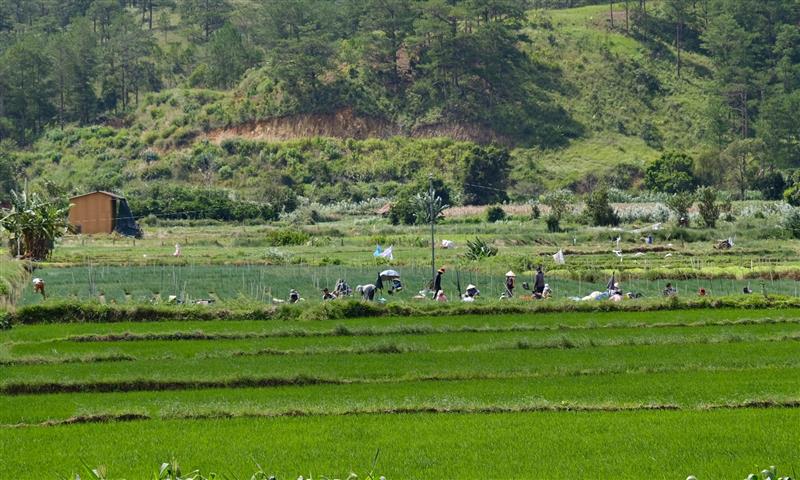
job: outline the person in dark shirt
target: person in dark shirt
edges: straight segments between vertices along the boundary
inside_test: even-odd
[[[443,267],[438,270],[436,275],[434,279],[433,288],[433,299],[437,299],[438,292],[442,290],[442,278],[445,271]]]
[[[505,286],[506,290],[505,295],[509,298],[513,297],[513,291],[515,287],[515,279],[516,275],[512,271],[508,271],[506,275]]]
[[[533,293],[534,297],[538,299],[543,297],[543,293],[545,289],[545,280],[543,271],[541,266],[539,266],[535,277]]]
[[[292,304],[296,303],[300,300],[300,296],[299,292],[295,289],[291,289],[290,291],[289,298],[289,303],[293,303]]]

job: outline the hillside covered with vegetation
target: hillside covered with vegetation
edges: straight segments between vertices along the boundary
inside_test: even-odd
[[[27,179],[52,192],[77,193],[100,189],[128,194],[136,214],[190,211],[193,204],[222,203],[228,219],[271,218],[305,200],[323,203],[394,198],[436,173],[452,204],[485,204],[509,200],[526,202],[559,187],[586,194],[602,184],[627,194],[674,193],[710,184],[738,197],[795,198],[793,171],[800,163],[800,10],[794,0],[683,0],[600,2],[540,0],[275,0],[86,0],[73,2],[0,0],[0,199]]]

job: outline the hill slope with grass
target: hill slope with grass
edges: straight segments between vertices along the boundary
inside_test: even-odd
[[[646,166],[667,150],[685,151],[700,159],[719,155],[714,109],[718,107],[718,63],[701,44],[697,12],[679,51],[669,34],[671,2],[650,2],[649,18],[617,6],[613,17],[607,4],[559,9],[472,11],[467,8],[447,10],[440,2],[423,2],[418,11],[403,10],[397,25],[371,24],[361,16],[357,27],[344,24],[347,12],[331,12],[331,28],[288,5],[262,8],[245,1],[230,5],[229,23],[210,34],[180,27],[187,12],[178,8],[163,19],[163,39],[155,26],[150,40],[159,44],[149,58],[157,69],[175,59],[171,74],[164,73],[155,92],[125,91],[126,105],[87,125],[51,122],[24,147],[2,144],[0,155],[19,175],[54,190],[72,193],[103,189],[135,196],[153,196],[154,185],[166,192],[192,185],[227,190],[240,200],[270,203],[277,210],[294,208],[300,197],[323,203],[394,197],[402,187],[435,173],[453,190],[455,203],[462,200],[477,157],[501,173],[498,185],[515,201],[527,201],[548,190],[565,187],[585,193],[601,182],[622,190],[639,190]],[[713,162],[697,161],[698,179],[726,186]],[[228,71],[214,61],[240,55],[254,55],[226,67],[241,75],[222,79],[214,76]],[[273,26],[254,29],[243,21],[252,9],[252,19],[271,19]],[[295,24],[313,30],[287,40],[284,30]],[[486,145],[495,144],[509,155],[499,155]],[[324,56],[323,50],[333,56],[322,64],[313,64]],[[405,31],[402,42],[390,34]]]

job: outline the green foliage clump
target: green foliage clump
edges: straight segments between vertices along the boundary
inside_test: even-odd
[[[305,232],[295,229],[280,229],[267,232],[266,239],[268,245],[273,247],[282,246],[302,245],[306,243],[310,240],[310,236]]]
[[[761,173],[753,182],[752,186],[762,193],[765,200],[779,200],[783,198],[783,193],[786,188],[786,181],[782,173],[773,169],[772,171]]]
[[[680,226],[689,226],[689,210],[694,203],[695,199],[694,195],[686,192],[676,193],[667,198],[666,203],[667,207],[673,212]]]
[[[550,208],[550,212],[546,220],[548,231],[552,232],[556,232],[560,231],[560,223],[564,216],[570,209],[571,205],[574,201],[574,196],[569,190],[554,190],[540,197],[540,202]]]
[[[598,226],[617,226],[620,222],[620,217],[611,206],[609,202],[609,196],[607,187],[601,187],[596,189],[588,196],[586,206],[588,215],[591,219],[593,225]]]
[[[504,220],[506,216],[505,210],[499,205],[495,205],[487,208],[486,213],[486,218],[488,222],[492,223]]]
[[[474,261],[489,257],[496,256],[498,252],[498,248],[490,244],[477,236],[474,240],[467,240],[466,243],[467,250],[464,255],[468,259]]]
[[[232,199],[228,191],[219,189],[186,187],[182,186],[156,183],[143,188],[128,195],[131,209],[136,216],[144,216],[153,215],[157,217],[173,219],[210,219],[228,221],[239,221],[250,219],[276,220],[278,212],[275,206]]]
[[[47,199],[35,192],[31,192],[26,189],[19,193],[12,191],[10,209],[0,209],[0,230],[6,230],[10,235],[8,247],[12,255],[37,260],[47,260],[55,246],[55,241],[63,236],[67,232],[69,207],[66,200],[62,198]]]
[[[783,193],[783,199],[791,205],[796,207],[800,206],[800,170],[795,170],[792,175],[788,177],[787,182],[787,187]]]
[[[784,226],[785,230],[789,232],[793,238],[797,238],[800,239],[800,209],[795,208],[784,218]]]
[[[555,215],[551,213],[547,216],[545,220],[548,232],[553,233],[557,233],[561,231],[560,224],[560,219]]]
[[[398,193],[395,201],[392,205],[389,214],[389,221],[394,225],[404,224],[409,225],[430,223],[430,208],[432,202],[434,209],[434,218],[438,220],[442,215],[444,210],[450,205],[451,191],[442,179],[434,178],[433,183],[433,197],[429,196],[430,182],[426,179],[421,179],[416,182],[405,187]]]
[[[645,185],[648,189],[659,192],[674,193],[692,191],[695,185],[694,166],[694,162],[691,157],[685,154],[674,152],[669,152],[664,154],[646,169],[645,176]]]
[[[697,196],[699,212],[706,226],[710,228],[714,228],[721,212],[721,207],[717,200],[717,191],[711,187],[704,187],[697,190],[696,194]]]
[[[463,203],[467,205],[484,205],[497,202],[503,202],[509,200],[506,191],[508,184],[508,175],[510,155],[507,149],[494,146],[484,147],[474,146],[464,160],[463,199]]]

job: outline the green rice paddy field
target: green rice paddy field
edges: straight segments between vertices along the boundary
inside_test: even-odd
[[[318,321],[282,320],[20,325],[0,333],[0,478],[57,478],[81,471],[82,464],[107,467],[110,478],[148,478],[161,463],[176,458],[183,467],[248,479],[258,466],[280,478],[335,476],[344,479],[352,471],[365,478],[379,449],[375,472],[388,478],[630,478],[685,479],[690,473],[701,479],[740,478],[771,465],[794,477],[800,469],[800,310],[694,310],[684,311],[583,313],[440,317],[401,317]]]

